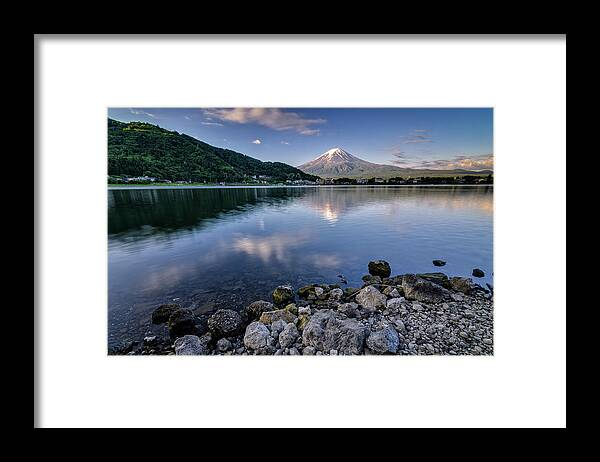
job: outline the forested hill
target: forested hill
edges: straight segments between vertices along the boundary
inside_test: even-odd
[[[123,175],[136,177],[147,176],[174,181],[211,182],[225,181],[230,182],[242,181],[252,175],[266,175],[275,180],[301,179],[315,181],[317,177],[303,172],[287,164],[278,162],[264,162],[237,152],[212,146],[187,135],[163,129],[155,125],[141,122],[133,122],[125,123],[108,118],[108,174],[112,176]]]

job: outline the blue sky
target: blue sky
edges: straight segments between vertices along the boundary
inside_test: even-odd
[[[339,147],[356,156],[372,162],[416,168],[467,168],[480,169],[493,167],[493,108],[244,108],[108,108],[109,117],[122,121],[142,121],[187,134],[215,146],[231,149],[265,161],[280,161],[296,166],[313,159],[333,147]]]

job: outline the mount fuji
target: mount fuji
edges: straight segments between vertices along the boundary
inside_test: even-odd
[[[351,154],[338,146],[327,151],[313,160],[298,166],[297,168],[305,173],[322,177],[339,178],[345,177],[350,178],[366,178],[379,177],[387,179],[394,177],[444,176],[465,175],[480,175],[492,173],[491,170],[478,171],[464,170],[466,169],[446,170],[403,168],[391,165],[373,163],[357,157]]]
[[[400,175],[406,170],[395,166],[372,163],[357,157],[338,147],[334,147],[313,160],[296,167],[305,173],[325,177],[350,177],[389,176]]]

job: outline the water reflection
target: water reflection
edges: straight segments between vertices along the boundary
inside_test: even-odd
[[[119,342],[125,335],[134,338],[154,329],[149,320],[151,310],[158,304],[178,299],[179,303],[201,312],[221,307],[238,309],[255,300],[269,298],[272,287],[288,282],[296,287],[313,282],[338,282],[337,274],[344,274],[351,286],[359,286],[368,261],[377,258],[388,259],[395,273],[434,271],[430,261],[440,257],[448,262],[444,270],[449,274],[469,275],[473,267],[482,268],[487,274],[479,283],[492,282],[492,228],[493,194],[491,187],[345,187],[110,190],[108,194],[109,272],[109,343]]]

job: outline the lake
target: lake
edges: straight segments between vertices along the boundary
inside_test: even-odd
[[[108,189],[108,346],[114,346],[128,340],[139,340],[148,333],[164,333],[165,326],[151,326],[150,317],[152,310],[161,304],[175,302],[201,313],[220,308],[240,309],[258,299],[270,300],[270,293],[278,284],[291,284],[295,289],[310,283],[340,283],[339,274],[347,279],[349,287],[360,287],[370,259],[385,259],[391,264],[393,274],[442,271],[451,276],[471,276],[472,268],[482,268],[485,278],[473,278],[479,285],[492,284],[493,218],[493,186],[322,186],[318,187],[229,187]],[[446,266],[438,269],[431,264],[434,259],[446,260]]]

